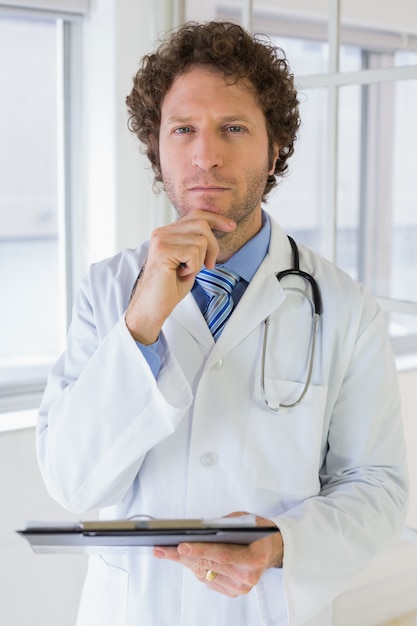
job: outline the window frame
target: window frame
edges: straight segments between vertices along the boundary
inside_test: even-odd
[[[417,65],[371,69],[366,69],[350,72],[334,72],[322,75],[300,76],[296,80],[301,89],[328,88],[333,115],[329,115],[329,134],[330,138],[329,162],[329,171],[337,171],[337,152],[338,148],[337,139],[338,132],[337,125],[337,111],[338,107],[337,98],[337,90],[341,87],[351,85],[358,85],[364,87],[376,84],[409,80],[415,80],[417,76]],[[328,191],[326,213],[328,218],[325,238],[326,242],[326,254],[333,262],[336,258],[336,236],[338,207],[336,190],[332,186]],[[388,312],[405,313],[409,315],[417,315],[417,303],[399,299],[384,297],[376,297],[383,309]],[[362,252],[364,245],[364,237],[361,244]],[[336,185],[337,179],[336,175],[334,179]]]
[[[63,347],[72,309],[74,295],[78,286],[79,277],[85,270],[82,258],[74,254],[74,242],[77,237],[77,246],[82,245],[86,237],[82,209],[76,210],[76,204],[81,205],[81,182],[80,173],[83,166],[82,159],[75,159],[75,154],[81,154],[81,107],[82,91],[81,68],[81,30],[83,13],[67,11],[71,3],[64,0],[53,0],[49,4],[56,4],[55,8],[29,8],[21,3],[15,6],[5,8],[0,1],[0,16],[36,19],[52,19],[56,20],[58,44],[57,48],[58,88],[60,95],[58,99],[58,190],[58,202],[60,218],[59,231],[62,242],[59,248],[60,261],[64,283],[62,292],[63,314],[60,325],[61,345]],[[22,415],[24,426],[28,423],[27,412],[33,412],[39,406],[44,390],[48,373],[54,362],[40,360],[16,378],[3,381],[0,387],[0,431],[12,429],[17,415]],[[83,0],[74,3],[80,10],[87,5]]]
[[[375,29],[347,26],[342,23],[341,8],[341,0],[329,0],[327,19],[308,20],[283,14],[277,15],[254,9],[252,0],[243,0],[244,8],[228,7],[223,10],[219,5],[217,9],[217,17],[229,16],[239,21],[253,32],[259,32],[276,37],[282,36],[328,42],[328,72],[296,76],[297,88],[301,91],[309,89],[327,89],[328,98],[327,147],[327,172],[328,172],[325,209],[326,218],[323,225],[324,256],[336,263],[337,253],[338,204],[338,145],[339,89],[345,86],[360,86],[365,91],[374,84],[412,80],[417,79],[417,65],[382,67],[367,67],[353,71],[341,71],[339,65],[339,52],[341,43],[366,49],[370,59],[374,59],[377,53],[391,55],[397,50],[403,48],[403,39],[400,33],[381,31]],[[360,200],[361,213],[359,255],[359,280],[366,281],[367,263],[365,250],[367,237],[365,222],[374,217],[368,205],[364,211],[365,202],[363,196]],[[417,303],[396,298],[374,296],[386,314],[398,313],[417,317]],[[401,337],[391,337],[392,344],[397,357],[410,356],[414,367],[417,360],[417,335],[412,334]],[[417,51],[417,35],[407,35],[407,51]],[[382,219],[389,220],[389,215],[385,214]]]

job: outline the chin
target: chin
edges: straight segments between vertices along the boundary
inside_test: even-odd
[[[232,233],[228,233],[214,229],[212,231],[216,239],[220,240],[231,234]]]

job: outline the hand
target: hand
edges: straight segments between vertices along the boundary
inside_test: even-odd
[[[273,567],[282,567],[283,555],[283,546],[282,537],[277,528],[277,532],[247,545],[224,544],[218,543],[186,543],[180,544],[176,547],[156,547],[153,552],[154,556],[161,559],[163,558],[180,563],[189,568],[200,581],[208,585],[214,590],[229,597],[233,597],[249,593],[258,582],[267,569]],[[258,525],[271,525],[272,521],[258,517],[257,521]],[[212,581],[208,581],[205,577],[209,570],[217,574]]]
[[[135,340],[148,345],[156,341],[163,323],[178,303],[192,288],[196,275],[204,265],[208,268],[214,268],[219,249],[216,238],[212,231],[230,232],[236,229],[236,223],[221,215],[206,211],[199,210],[190,213],[170,225],[156,229],[151,236],[148,256],[139,285],[134,294],[127,310],[125,318],[127,327]]]

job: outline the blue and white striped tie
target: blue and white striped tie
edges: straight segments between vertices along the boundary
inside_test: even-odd
[[[231,293],[239,278],[237,274],[224,268],[217,267],[212,270],[203,269],[197,274],[196,279],[198,283],[210,297],[210,299],[206,309],[203,313],[209,328],[215,340],[217,340],[232,312],[233,308],[233,302]]]

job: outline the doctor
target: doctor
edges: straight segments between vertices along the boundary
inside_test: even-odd
[[[274,522],[278,532],[249,546],[182,544],[177,548],[155,547],[152,553],[92,556],[79,611],[78,626],[282,626],[331,626],[331,602],[374,557],[392,543],[403,527],[407,494],[404,447],[396,373],[381,310],[362,286],[300,244],[300,269],[315,277],[324,307],[313,352],[311,336],[313,297],[311,283],[298,274],[277,278],[276,273],[293,267],[296,254],[287,237],[260,205],[286,169],[299,125],[297,97],[286,60],[268,42],[253,38],[238,26],[223,21],[204,24],[186,24],[164,42],[156,52],[144,58],[127,101],[133,130],[144,144],[155,173],[179,215],[176,222],[153,231],[150,242],[92,266],[80,288],[66,350],[52,370],[40,412],[37,437],[39,464],[49,492],[63,507],[80,514],[99,508],[101,518],[126,518],[141,514],[159,517],[217,517],[244,511],[257,514],[259,524]],[[219,308],[211,291],[217,282],[228,284],[232,293],[222,292]],[[265,320],[269,318],[269,331],[264,353]],[[220,278],[205,272],[221,267]]]

